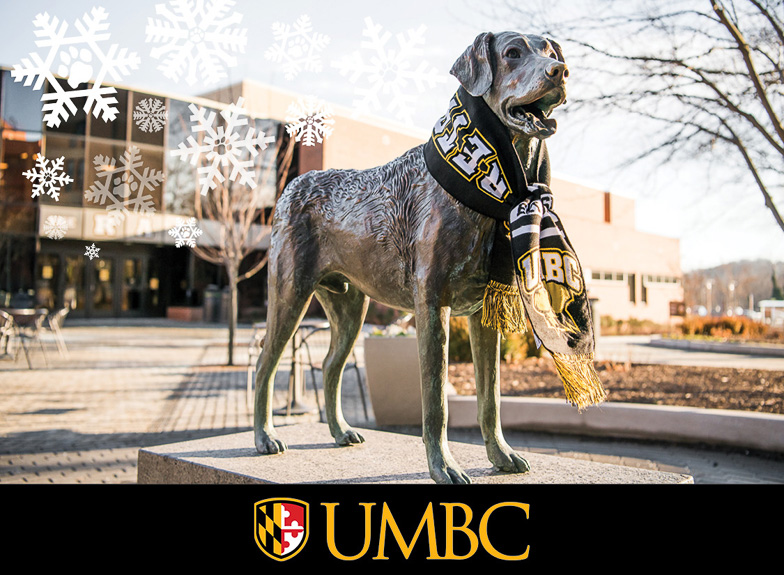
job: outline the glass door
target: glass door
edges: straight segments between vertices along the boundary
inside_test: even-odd
[[[115,267],[113,258],[100,258],[87,263],[92,269],[89,275],[91,280],[88,317],[106,317],[115,315],[114,271]]]
[[[143,315],[147,305],[145,284],[147,279],[144,276],[144,258],[138,257],[125,257],[123,267],[121,307],[121,315],[134,317]]]

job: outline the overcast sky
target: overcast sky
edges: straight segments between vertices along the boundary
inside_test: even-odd
[[[512,24],[495,22],[468,9],[468,0],[447,2],[440,0],[397,0],[393,2],[291,0],[286,2],[267,0],[238,0],[232,10],[244,16],[240,26],[249,29],[246,51],[237,55],[238,65],[228,70],[230,81],[248,78],[351,107],[356,87],[332,64],[358,50],[368,59],[374,52],[361,46],[366,17],[392,34],[387,49],[397,49],[396,35],[425,26],[423,53],[414,64],[423,61],[443,74],[443,81],[421,94],[412,85],[417,97],[412,114],[414,126],[426,134],[440,115],[458,83],[447,73],[454,61],[479,32],[512,28]],[[755,190],[731,190],[720,181],[707,181],[704,172],[687,169],[676,173],[669,167],[636,176],[611,170],[621,153],[612,130],[572,128],[562,120],[557,134],[548,142],[555,174],[637,200],[637,228],[643,231],[680,238],[684,271],[745,258],[762,258],[784,261],[784,234],[778,229]],[[0,1],[4,32],[0,37],[0,65],[12,66],[35,50],[44,55],[46,50],[35,46],[33,20],[38,12],[46,12],[70,23],[94,6],[104,7],[109,14],[111,41],[138,53],[142,64],[121,83],[139,88],[185,95],[198,94],[212,87],[168,80],[156,67],[161,63],[150,56],[152,45],[144,41],[148,17],[155,17],[156,0],[67,0]],[[322,72],[303,72],[293,80],[285,79],[280,65],[264,59],[264,52],[275,43],[272,28],[274,22],[292,23],[301,15],[309,15],[315,32],[326,34],[331,40],[321,54],[324,66]],[[570,66],[569,92],[580,90],[580,63],[569,61],[567,49],[567,62]],[[634,134],[634,125],[623,128]]]

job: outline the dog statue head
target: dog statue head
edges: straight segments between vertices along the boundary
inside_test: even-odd
[[[457,60],[450,71],[470,95],[482,97],[496,115],[507,127],[513,135],[543,139],[552,136],[557,128],[556,121],[549,117],[553,110],[566,101],[566,79],[569,73],[560,46],[554,41],[538,36],[524,35],[514,32],[490,33],[481,33]]]

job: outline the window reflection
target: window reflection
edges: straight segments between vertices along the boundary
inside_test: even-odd
[[[133,120],[131,127],[131,141],[140,143],[160,146],[164,146],[164,136],[168,120],[164,115],[167,111],[167,103],[165,98],[138,92],[133,92],[131,113]]]
[[[30,86],[24,86],[23,82],[15,82],[11,76],[9,70],[2,71],[2,112],[3,130],[8,129],[32,132],[38,135],[34,138],[39,140],[42,127],[42,105],[40,99],[40,92],[31,92]]]
[[[118,113],[113,121],[105,121],[102,114],[97,117],[92,117],[90,121],[90,136],[123,141],[127,139],[128,117],[128,92],[119,88],[114,96],[117,100],[116,106]]]
[[[47,197],[42,198],[43,203],[55,203],[68,206],[81,206],[84,194],[85,154],[84,140],[78,137],[55,134],[49,134],[46,139],[44,156],[51,160],[63,157],[64,161],[62,171],[72,178],[73,182],[63,187],[60,192],[59,202]]]

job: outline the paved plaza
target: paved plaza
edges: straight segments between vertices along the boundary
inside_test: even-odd
[[[51,334],[43,334],[44,349],[31,347],[31,370],[23,357],[0,359],[0,483],[135,483],[138,448],[250,430],[252,417],[247,394],[248,343],[253,333],[248,325],[239,328],[233,367],[226,367],[227,337],[226,327],[148,319],[102,323],[70,321],[63,330],[69,354],[65,358],[59,354]],[[784,457],[769,454],[652,442],[568,436],[542,433],[507,432],[508,441],[520,450],[693,475],[695,483],[784,484]],[[354,372],[345,372],[343,406],[347,421],[360,428],[374,426],[371,404],[367,419]],[[275,406],[286,406],[290,357],[284,357],[276,381]],[[482,442],[477,430],[449,430],[450,441]],[[317,414],[278,417],[277,425],[319,419]],[[309,384],[301,402],[317,405]],[[357,355],[362,366],[362,345],[358,344]],[[415,428],[397,429],[402,432],[419,433]]]

